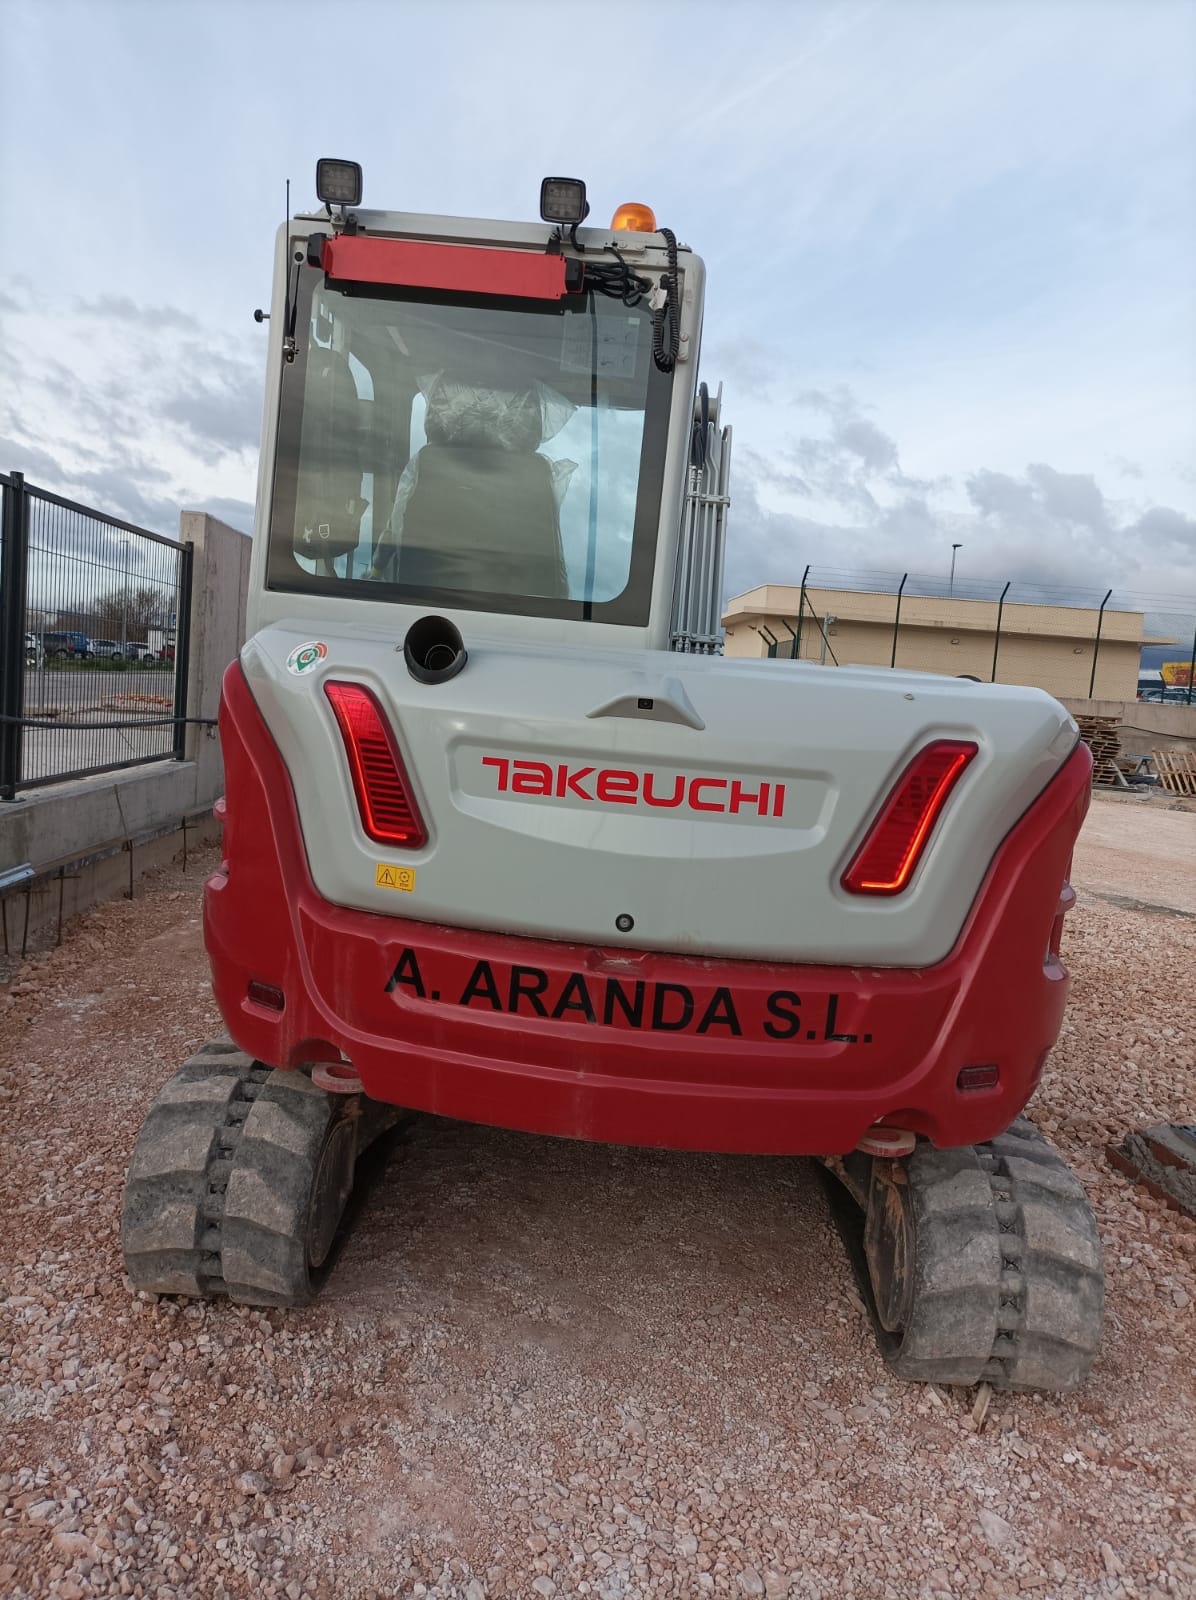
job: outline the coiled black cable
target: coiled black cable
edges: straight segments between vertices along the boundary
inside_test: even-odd
[[[670,374],[674,370],[680,346],[680,304],[676,236],[670,229],[661,227],[658,231],[667,243],[669,265],[667,272],[662,276],[661,285],[667,296],[665,303],[654,312],[653,337],[653,355],[657,369]]]

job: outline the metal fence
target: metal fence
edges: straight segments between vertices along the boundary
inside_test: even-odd
[[[0,476],[0,801],[11,801],[20,790],[184,755],[192,548],[26,483],[20,472]]]
[[[973,632],[966,675],[997,682],[1003,677],[1003,655],[1025,635],[1025,627],[1010,627],[1013,606],[1028,605],[1061,610],[1067,617],[1057,630],[1071,645],[1076,661],[1072,664],[1070,694],[1094,695],[1102,644],[1130,644],[1116,613],[1135,612],[1143,615],[1139,698],[1196,705],[1196,597],[1142,593],[1107,585],[1091,588],[1042,585],[1014,580],[961,580],[924,574],[846,571],[806,566],[790,615],[778,617],[779,633],[763,622],[757,627],[770,658],[810,660],[834,666],[862,661],[841,640],[845,631],[864,625],[871,636],[867,663],[897,667],[914,665],[910,658],[927,640],[926,600],[984,602],[984,613],[957,629]],[[838,616],[833,595],[885,597],[883,605]],[[936,617],[933,626],[948,636],[954,631]]]

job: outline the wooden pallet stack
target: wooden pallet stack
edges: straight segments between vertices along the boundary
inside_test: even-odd
[[[1162,787],[1169,792],[1196,797],[1196,754],[1186,750],[1173,749],[1168,751],[1152,751],[1151,756]]]
[[[1117,762],[1121,747],[1119,733],[1120,719],[1112,716],[1080,715],[1076,718],[1081,737],[1092,753],[1094,766],[1093,783],[1113,786],[1118,783],[1118,769]]]

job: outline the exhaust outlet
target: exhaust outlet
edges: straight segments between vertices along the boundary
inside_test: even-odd
[[[450,620],[435,614],[420,619],[409,628],[403,646],[404,659],[411,676],[420,683],[431,685],[447,682],[462,670],[468,658],[460,631]]]

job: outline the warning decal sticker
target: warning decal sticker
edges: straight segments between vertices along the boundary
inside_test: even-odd
[[[378,863],[375,870],[375,883],[377,887],[406,892],[414,891],[416,884],[416,870],[411,867],[402,867],[391,864]]]

